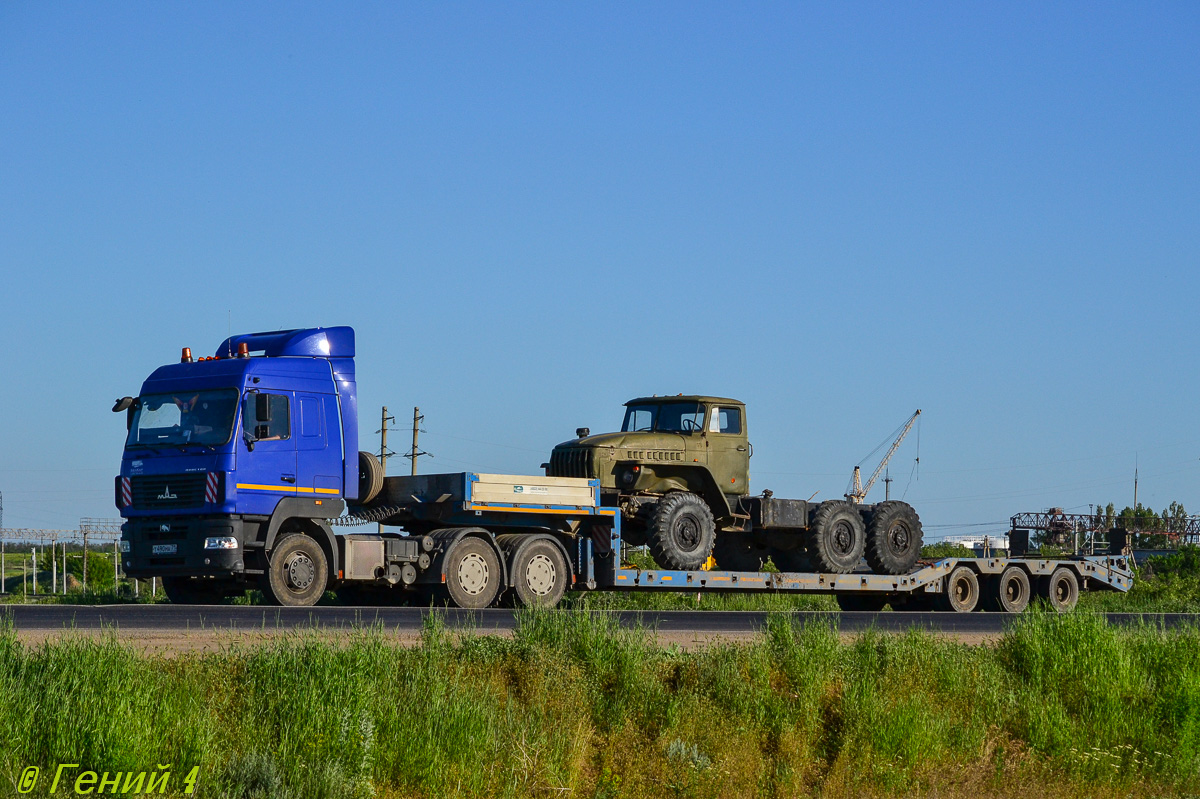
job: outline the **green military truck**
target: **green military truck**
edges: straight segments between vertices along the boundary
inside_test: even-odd
[[[603,505],[620,509],[625,542],[633,546],[648,545],[655,560],[665,569],[698,569],[712,556],[721,570],[758,571],[768,559],[784,572],[850,573],[864,556],[875,573],[906,574],[914,568],[923,544],[920,517],[908,503],[893,501],[862,505],[846,500],[812,501],[775,498],[769,490],[750,495],[749,462],[754,450],[749,441],[745,404],[737,400],[710,395],[648,396],[627,401],[621,432],[592,435],[586,427],[576,430],[577,438],[557,445],[545,467],[547,476],[599,479]]]

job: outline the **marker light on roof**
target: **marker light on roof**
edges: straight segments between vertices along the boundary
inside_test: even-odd
[[[193,361],[191,351],[189,347],[183,347],[181,357],[181,363],[190,363]]]
[[[248,343],[244,341],[239,343],[238,348],[238,352],[237,354],[239,358],[249,358],[249,352]]]

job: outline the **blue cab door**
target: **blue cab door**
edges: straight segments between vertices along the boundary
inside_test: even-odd
[[[251,432],[256,439],[251,447],[244,435],[238,443],[238,455],[236,476],[237,504],[239,513],[270,515],[281,498],[298,495],[297,446],[295,427],[295,398],[292,392],[263,388],[258,392],[269,396],[270,419],[262,422],[256,418],[256,392],[247,392],[244,396],[242,411],[242,430]]]
[[[302,496],[311,496],[316,499],[337,499],[341,493],[342,455],[338,437],[330,426],[338,423],[336,396],[296,392],[296,401],[298,409],[295,428],[298,460],[298,490]]]

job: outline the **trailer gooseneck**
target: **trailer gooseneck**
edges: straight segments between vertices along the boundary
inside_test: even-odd
[[[545,477],[460,473],[385,478],[377,460],[359,450],[353,330],[335,327],[240,335],[224,341],[213,356],[194,360],[186,348],[180,363],[160,367],[144,382],[139,396],[120,399],[113,410],[126,412],[129,431],[114,496],[123,517],[124,568],[131,577],[160,577],[173,602],[210,602],[253,586],[278,605],[312,605],[327,591],[404,591],[442,595],[463,608],[489,607],[510,591],[524,605],[555,606],[567,590],[659,590],[827,593],[847,609],[881,608],[885,603],[966,612],[980,607],[1018,613],[1037,595],[1061,610],[1072,608],[1083,589],[1128,591],[1133,574],[1123,555],[1047,559],[1019,557],[919,560],[920,520],[905,503],[810,503],[749,494],[745,406],[735,400],[695,396],[631,400],[622,433],[580,437],[554,449]],[[632,569],[621,562],[622,540],[650,546],[663,570]],[[381,534],[335,533],[340,523],[375,520],[403,530]],[[767,559],[782,571],[766,571]]]

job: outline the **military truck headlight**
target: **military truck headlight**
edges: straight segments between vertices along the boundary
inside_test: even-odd
[[[208,550],[225,549],[235,549],[239,546],[236,538],[231,536],[223,536],[221,537],[209,537],[205,539],[204,549]]]
[[[628,487],[635,484],[640,474],[641,466],[635,465],[625,469],[621,474],[620,479],[622,484]]]

